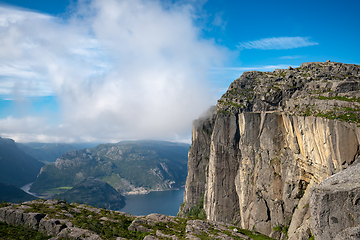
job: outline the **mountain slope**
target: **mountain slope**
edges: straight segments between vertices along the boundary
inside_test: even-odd
[[[21,149],[26,153],[34,158],[39,160],[43,162],[55,162],[57,158],[61,156],[63,154],[71,150],[77,150],[79,149],[69,144],[51,144],[43,143],[45,144],[39,143],[26,143],[28,144],[17,143],[17,146]]]
[[[28,194],[19,188],[11,184],[5,183],[1,183],[0,181],[0,202],[4,200],[7,202],[18,203],[19,201],[20,200],[24,202],[25,201],[30,201],[35,199],[37,198],[33,196],[29,194]]]
[[[28,155],[18,148],[15,143],[12,139],[0,138],[0,182],[8,183],[13,184],[20,187],[24,185],[35,180],[41,168],[45,164]]]
[[[102,180],[91,177],[89,177],[78,183],[70,190],[66,192],[59,195],[60,200],[61,199],[65,198],[67,202],[72,203],[78,202],[93,206],[103,207],[103,205],[106,209],[119,210],[125,206],[125,198],[112,187],[108,184]]]
[[[47,192],[60,187],[71,187],[75,184],[88,177],[94,177],[105,181],[122,193],[127,193],[132,191],[143,192],[150,190],[163,190],[177,188],[183,185],[185,182],[187,171],[186,164],[189,145],[176,143],[156,141],[137,141],[133,142],[122,142],[115,144],[102,144],[90,149],[74,151],[70,151],[57,159],[54,165],[46,165],[34,183],[31,188],[31,192]]]

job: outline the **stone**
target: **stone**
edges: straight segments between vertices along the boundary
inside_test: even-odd
[[[103,239],[101,238],[96,234],[93,233],[88,230],[74,227],[69,227],[61,230],[61,231],[57,236],[57,237],[65,239],[80,239],[95,240],[99,240]]]
[[[152,226],[155,223],[151,222],[150,222],[143,218],[138,218],[134,220],[128,228],[128,230],[134,231],[145,232],[151,232],[152,230],[145,227],[140,224],[144,223],[147,224],[151,223]]]
[[[159,239],[151,235],[147,235],[145,238],[144,236],[144,240],[157,240]]]
[[[179,239],[174,235],[168,235],[163,233],[159,230],[157,230],[156,233],[156,235],[162,238],[171,239]]]
[[[345,229],[336,235],[334,239],[337,240],[359,240],[360,238],[360,227],[350,227]]]
[[[310,204],[311,216],[315,238],[320,240],[325,239],[334,239],[338,233],[348,228],[360,226],[360,165],[358,164],[349,167],[345,170],[333,175],[322,182],[313,190]]]
[[[54,219],[41,219],[38,230],[44,232],[48,235],[57,236],[63,229],[67,228],[66,222],[67,224],[68,220]]]

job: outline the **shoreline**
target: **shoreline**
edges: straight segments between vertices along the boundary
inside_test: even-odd
[[[152,192],[162,192],[166,191],[179,190],[184,187],[181,187],[179,188],[166,189],[160,190],[146,190],[132,191],[125,193],[124,192],[124,196],[129,196],[140,195],[144,195],[148,194]]]
[[[20,188],[22,190],[28,194],[29,194],[35,197],[40,198],[40,196],[33,193],[29,191],[31,186],[33,183],[32,181],[31,183],[29,183],[25,185]]]

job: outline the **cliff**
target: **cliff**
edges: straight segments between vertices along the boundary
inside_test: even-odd
[[[278,69],[272,72],[246,72],[231,84],[227,92],[221,97],[216,107],[211,109],[207,114],[194,122],[192,134],[192,145],[189,153],[188,174],[184,196],[184,202],[179,211],[180,216],[186,215],[204,197],[203,206],[208,220],[232,223],[246,229],[253,229],[277,239],[285,239],[286,235],[291,239],[308,239],[315,233],[318,239],[328,239],[317,234],[317,225],[308,207],[313,207],[314,192],[319,191],[318,185],[332,175],[353,166],[359,156],[360,130],[360,66],[351,64],[327,62],[305,63],[298,68]],[[352,225],[338,227],[339,232],[349,227],[355,227],[360,223],[354,220]]]

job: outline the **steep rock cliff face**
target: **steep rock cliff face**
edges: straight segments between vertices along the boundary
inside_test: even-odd
[[[308,239],[313,233],[309,208],[312,189],[325,179],[353,164],[359,155],[360,131],[359,127],[360,93],[360,68],[356,65],[326,62],[327,63],[305,63],[299,68],[262,73],[258,72],[247,72],[231,84],[228,90],[218,102],[216,110],[206,118],[195,121],[193,129],[193,143],[189,153],[188,174],[184,199],[184,206],[180,210],[180,215],[185,213],[198,202],[204,193],[204,209],[209,220],[236,223],[242,228],[253,229],[275,238],[284,239],[286,231],[290,239]]]

